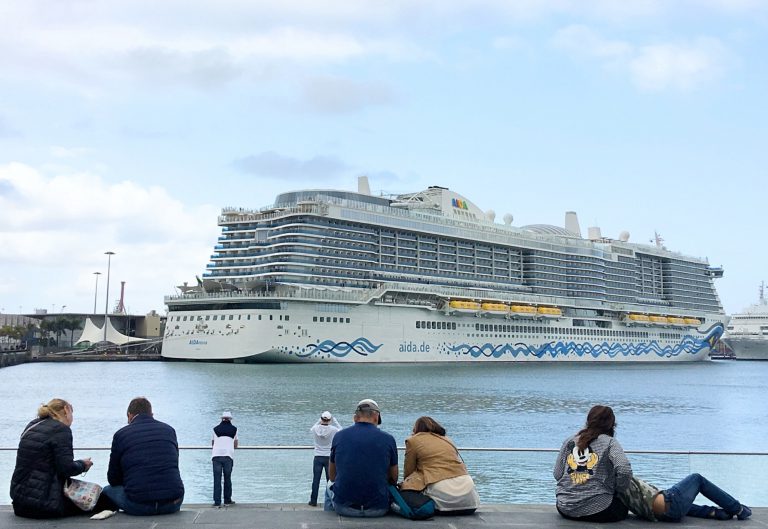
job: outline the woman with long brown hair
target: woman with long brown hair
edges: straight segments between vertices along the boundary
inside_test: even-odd
[[[553,476],[557,482],[556,495],[556,504],[558,512],[566,519],[594,522],[613,522],[625,519],[628,514],[628,510],[617,494],[627,488],[633,473],[622,447],[614,438],[616,422],[613,410],[609,406],[596,405],[589,411],[585,427],[576,434],[564,441],[554,468]]]
[[[479,498],[472,479],[455,445],[446,435],[446,431],[437,421],[430,417],[424,416],[417,419],[413,428],[413,434],[405,442],[404,480],[400,489],[421,492],[435,501],[437,514],[473,514],[479,505]]]

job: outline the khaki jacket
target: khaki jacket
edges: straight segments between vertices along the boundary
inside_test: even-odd
[[[404,479],[401,489],[421,491],[429,485],[446,479],[468,474],[466,467],[461,459],[457,450],[449,438],[429,432],[419,432],[406,439],[404,471]]]

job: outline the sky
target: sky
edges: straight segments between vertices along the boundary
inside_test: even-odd
[[[431,0],[418,1],[224,0],[208,1],[0,0],[0,312],[92,312],[114,307],[124,280],[125,304],[130,313],[165,312],[163,298],[204,272],[218,235],[217,217],[223,207],[257,208],[271,205],[277,193],[306,188],[357,189],[357,176],[368,175],[374,194],[415,192],[434,184],[451,188],[485,210],[514,215],[513,225],[563,224],[565,210],[578,211],[582,229],[599,225],[604,236],[616,238],[628,230],[631,242],[648,243],[658,231],[668,249],[704,259],[726,271],[715,283],[726,312],[733,313],[757,301],[759,283],[767,278],[768,247],[764,237],[768,157],[768,2],[761,0]],[[108,262],[105,252],[111,250],[109,299],[105,290]]]

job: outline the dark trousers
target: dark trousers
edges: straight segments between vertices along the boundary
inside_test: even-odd
[[[313,465],[313,477],[310,501],[312,504],[317,503],[319,484],[323,470],[325,470],[326,481],[328,482],[329,456],[314,456]]]
[[[688,476],[678,483],[663,492],[667,506],[667,513],[658,517],[664,521],[679,522],[686,516],[708,518],[710,514],[715,508],[711,506],[693,504],[696,497],[701,494],[721,507],[727,514],[734,515],[741,509],[740,503],[734,498],[699,474],[695,473]]]
[[[233,465],[233,459],[227,456],[217,456],[212,458],[214,483],[213,494],[214,505],[221,505],[222,490],[221,488],[222,474],[224,482],[224,503],[228,504],[232,502],[232,487],[231,476]]]
[[[572,517],[565,514],[558,509],[561,516],[569,520],[590,522],[597,523],[607,523],[620,521],[626,519],[628,515],[628,507],[616,496],[614,496],[612,503],[604,510],[594,514],[578,517]]]

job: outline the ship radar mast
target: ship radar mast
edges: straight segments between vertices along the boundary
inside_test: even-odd
[[[759,288],[759,304],[762,305],[766,305],[766,299],[765,301],[764,291],[765,285],[764,281],[761,281]]]
[[[664,243],[664,239],[662,238],[661,234],[656,231],[654,231],[654,238],[650,240],[650,242],[655,244],[657,248],[666,249],[663,244]]]

